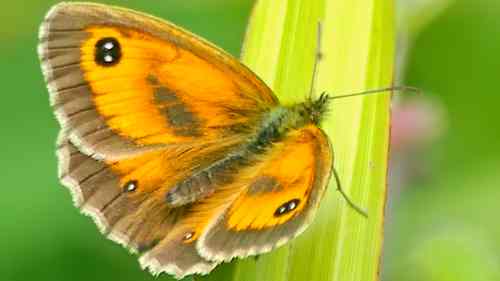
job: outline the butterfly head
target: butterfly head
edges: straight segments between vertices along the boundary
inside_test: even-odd
[[[306,123],[312,123],[318,125],[320,124],[325,114],[324,114],[327,110],[330,98],[327,93],[323,92],[316,100],[309,100],[302,104],[302,110],[301,115],[307,120]]]

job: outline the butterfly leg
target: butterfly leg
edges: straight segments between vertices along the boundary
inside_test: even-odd
[[[352,208],[361,215],[367,218],[368,216],[367,212],[360,207],[355,204],[348,196],[343,189],[341,183],[340,178],[336,169],[334,168],[332,168],[333,174],[336,182],[337,188],[337,189],[341,194],[350,207]]]

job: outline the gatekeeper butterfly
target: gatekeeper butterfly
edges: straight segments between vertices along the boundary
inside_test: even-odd
[[[57,149],[60,181],[70,190],[75,205],[92,218],[106,236],[140,255],[140,264],[155,274],[166,272],[179,278],[193,273],[206,274],[218,264],[236,258],[263,253],[283,244],[304,231],[313,218],[332,174],[333,153],[328,138],[319,127],[329,99],[326,95],[291,105],[281,105],[269,87],[251,71],[227,53],[202,39],[168,22],[132,10],[89,3],[60,3],[50,10],[41,26],[39,52],[42,68],[50,94],[50,102],[61,127]]]

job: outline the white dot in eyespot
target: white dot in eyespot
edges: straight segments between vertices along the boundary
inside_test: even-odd
[[[296,208],[297,205],[295,201],[291,201],[288,206],[288,210],[290,211]]]
[[[127,191],[130,192],[134,191],[136,188],[137,187],[133,184],[131,184],[127,186]]]
[[[105,55],[104,57],[104,61],[110,63],[111,61],[112,63],[114,59],[113,56],[109,55]]]
[[[194,232],[189,232],[187,233],[183,236],[183,240],[187,240],[191,239],[194,235]]]
[[[108,50],[110,50],[114,48],[115,46],[113,42],[109,42],[105,43],[103,47]]]
[[[125,192],[132,192],[136,190],[137,188],[137,181],[133,180],[131,181],[130,181],[126,183],[124,188]]]

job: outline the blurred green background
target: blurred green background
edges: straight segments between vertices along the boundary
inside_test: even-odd
[[[426,92],[424,97],[400,97],[394,107],[394,136],[391,175],[391,195],[388,206],[382,281],[425,281],[500,280],[500,225],[498,221],[500,194],[500,130],[498,83],[500,71],[500,0],[477,0],[433,1],[442,4],[438,8],[431,4],[415,9],[403,0],[401,7],[400,46],[402,55],[399,59],[401,83],[420,87]],[[54,148],[58,127],[51,111],[36,52],[38,26],[49,7],[58,1],[3,1],[0,11],[0,78],[2,89],[2,108],[0,118],[2,132],[0,140],[1,152],[0,168],[4,193],[0,197],[0,280],[153,280],[149,273],[141,271],[135,257],[100,235],[91,220],[81,215],[73,206],[68,192],[59,185],[56,175],[56,162]],[[234,54],[238,55],[252,0],[165,0],[161,1],[117,0],[99,2],[120,5],[150,13],[172,21],[206,38]],[[168,280],[165,275],[158,280]]]

